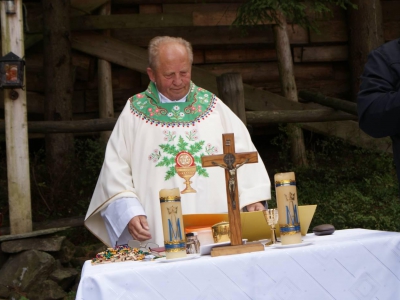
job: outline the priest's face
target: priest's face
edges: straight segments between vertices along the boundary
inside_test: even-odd
[[[155,68],[147,68],[147,72],[151,81],[155,82],[158,90],[162,94],[170,100],[181,100],[188,92],[190,87],[191,75],[191,63],[186,48],[180,44],[168,43],[160,46],[158,59]]]

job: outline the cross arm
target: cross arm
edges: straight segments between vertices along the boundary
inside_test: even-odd
[[[238,164],[242,163],[248,159],[250,159],[245,163],[257,163],[258,161],[258,157],[257,152],[241,152],[243,153],[239,153],[235,154],[235,165]],[[224,159],[223,161],[225,154],[219,154],[221,155],[216,155],[202,156],[201,158],[203,167],[212,167],[217,166],[212,163],[212,162],[216,162],[221,164],[225,164]]]

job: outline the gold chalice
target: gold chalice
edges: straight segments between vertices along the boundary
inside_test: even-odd
[[[276,228],[277,227],[275,227],[278,222],[278,210],[276,209],[268,209],[263,211],[264,216],[269,226],[270,224],[271,228],[271,240],[272,244],[275,244],[277,242],[276,235],[276,231],[275,233]]]
[[[185,183],[186,187],[182,192],[181,190],[181,194],[188,193],[196,193],[196,190],[193,189],[190,184],[193,182],[189,180],[195,175],[196,171],[196,165],[193,166],[185,167],[179,167],[177,166],[175,167],[178,175],[184,179],[185,179]]]

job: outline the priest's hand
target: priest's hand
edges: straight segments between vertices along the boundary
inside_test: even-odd
[[[148,240],[152,238],[150,233],[148,224],[146,216],[142,215],[139,215],[134,217],[129,221],[128,228],[129,232],[134,239],[139,241],[143,241]]]
[[[246,206],[248,212],[258,211],[262,211],[266,209],[265,208],[264,205],[260,202],[255,202],[257,203],[250,204]]]

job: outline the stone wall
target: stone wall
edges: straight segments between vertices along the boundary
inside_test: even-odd
[[[45,235],[47,236],[16,239],[1,242],[0,259],[0,299],[27,299],[31,300],[54,299],[75,299],[75,293],[79,284],[81,269],[85,261],[106,248],[103,244],[99,244],[88,247],[82,247],[73,245],[65,236],[57,235]]]

